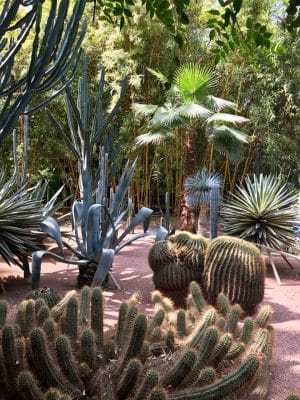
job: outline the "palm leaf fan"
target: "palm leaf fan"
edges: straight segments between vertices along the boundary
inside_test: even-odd
[[[210,69],[192,64],[188,64],[183,66],[176,71],[175,76],[175,82],[178,89],[178,94],[182,101],[188,103],[204,103],[211,90],[216,87],[217,81],[216,77]]]

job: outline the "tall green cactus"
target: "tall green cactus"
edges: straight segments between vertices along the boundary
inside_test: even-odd
[[[22,399],[27,400],[74,400],[83,396],[88,400],[99,398],[125,400],[160,399],[191,400],[196,399],[221,400],[229,397],[245,400],[250,393],[253,398],[262,368],[269,374],[269,361],[272,342],[272,330],[263,317],[264,327],[256,323],[265,312],[264,308],[254,317],[248,317],[244,324],[247,328],[240,328],[240,323],[236,325],[236,319],[241,315],[236,311],[238,307],[229,305],[229,309],[226,315],[222,315],[202,301],[203,312],[193,306],[188,310],[175,310],[157,291],[153,297],[156,304],[153,316],[147,324],[147,317],[139,311],[135,296],[120,306],[120,317],[116,326],[103,333],[102,329],[103,325],[93,321],[93,315],[97,310],[102,320],[103,306],[101,288],[83,289],[79,301],[71,297],[57,306],[64,304],[64,312],[56,317],[56,322],[50,317],[40,327],[38,319],[29,319],[33,326],[27,338],[21,335],[28,333],[22,328],[6,324],[0,332],[1,339],[0,352],[0,400]],[[17,324],[23,324],[29,311],[33,308],[34,315],[41,299],[24,301],[19,309]],[[200,288],[192,284],[193,292],[202,297]],[[102,348],[98,348],[97,341],[101,337]],[[62,334],[62,325],[69,335]],[[71,341],[77,338],[75,346],[71,345]],[[82,315],[91,315],[91,318],[81,318]],[[219,319],[224,319],[224,324],[218,324]],[[75,323],[69,323],[72,314]],[[178,334],[175,330],[177,320]]]
[[[149,264],[154,273],[153,278],[155,288],[161,290],[166,296],[171,297],[177,306],[185,306],[184,302],[186,297],[189,285],[191,281],[200,281],[204,267],[204,261],[205,253],[208,243],[206,239],[199,235],[195,235],[188,232],[181,232],[177,234],[169,236],[166,240],[157,242],[153,245],[149,252],[148,258]]]
[[[81,31],[77,39],[77,35],[85,5],[85,0],[76,0],[74,7],[70,10],[68,1],[62,0],[59,3],[55,0],[51,0],[50,7],[44,5],[42,1],[26,1],[27,6],[24,17],[24,0],[9,0],[4,2],[0,15],[0,38],[1,46],[0,69],[0,96],[6,100],[1,103],[0,116],[0,140],[7,136],[13,129],[19,117],[29,104],[31,99],[35,94],[44,93],[51,90],[60,83],[60,87],[48,98],[28,111],[33,111],[45,104],[60,93],[72,80],[76,71],[81,52],[80,47],[86,31],[86,22],[82,24]],[[33,41],[29,66],[26,72],[17,80],[14,73],[14,66],[18,54],[29,35],[33,35]],[[42,29],[42,15],[46,13],[46,26]]]
[[[219,293],[223,293],[227,296],[231,303],[238,303],[247,311],[251,313],[258,304],[262,301],[264,294],[264,290],[265,268],[264,261],[258,249],[251,243],[236,238],[223,236],[215,239],[210,243],[207,249],[202,284],[206,298],[210,303],[215,304]]]

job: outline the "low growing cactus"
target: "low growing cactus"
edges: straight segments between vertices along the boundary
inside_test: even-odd
[[[210,304],[215,304],[219,293],[223,293],[227,296],[231,303],[237,303],[241,305],[245,311],[252,313],[257,305],[263,300],[264,294],[265,267],[263,258],[255,245],[237,238],[223,236],[215,239],[209,244],[206,254],[202,285],[206,299]]]
[[[43,300],[26,300],[20,304],[16,324],[5,324],[0,332],[0,368],[1,400],[73,400],[81,398],[89,399],[126,400],[163,399],[178,400],[238,398],[243,400],[255,390],[263,366],[268,372],[268,363],[272,340],[272,330],[268,325],[268,318],[260,319],[260,326],[250,317],[244,322],[235,323],[240,314],[230,304],[226,313],[205,304],[200,288],[193,281],[188,310],[175,310],[173,304],[157,291],[153,293],[154,311],[153,317],[149,319],[138,310],[138,296],[133,296],[129,301],[121,303],[118,322],[115,327],[105,331],[103,322],[104,298],[99,288],[84,288],[79,299],[73,296],[65,303],[63,314],[55,312],[62,309],[61,304],[53,308],[44,321],[38,318],[43,308],[47,308]]]
[[[26,299],[35,299],[40,298],[44,299],[47,305],[50,309],[56,305],[61,299],[61,298],[58,293],[54,290],[50,288],[44,287],[46,288],[41,288],[32,290],[26,297]]]
[[[148,258],[150,266],[154,273],[153,278],[155,288],[163,292],[167,296],[171,298],[177,306],[184,306],[188,288],[191,281],[196,281],[200,283],[203,271],[205,251],[207,247],[208,243],[206,239],[199,235],[192,234],[189,232],[179,232],[181,233],[169,236],[167,240],[160,241],[154,244],[150,250]]]

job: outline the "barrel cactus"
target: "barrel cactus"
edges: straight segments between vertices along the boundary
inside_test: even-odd
[[[223,236],[215,239],[208,246],[205,259],[205,264],[202,284],[206,298],[211,304],[215,304],[219,293],[223,293],[227,296],[231,303],[239,303],[247,312],[251,313],[259,303],[263,300],[264,294],[265,264],[260,252],[255,245],[237,238]]]
[[[204,265],[205,252],[208,244],[207,240],[201,236],[185,231],[169,236],[167,240],[160,241],[154,244],[150,250],[148,258],[150,266],[154,273],[153,278],[155,288],[162,291],[165,295],[171,298],[177,306],[183,306],[187,293],[188,286],[191,281],[201,281]]]
[[[233,307],[229,305],[226,313],[208,305],[204,300],[200,288],[193,282],[190,295],[190,308],[186,311],[173,309],[171,303],[157,291],[153,293],[154,313],[150,319],[138,310],[137,295],[121,304],[117,325],[105,332],[104,327],[104,298],[100,288],[84,288],[79,299],[72,295],[64,305],[63,314],[56,315],[55,308],[61,309],[61,304],[54,307],[43,321],[40,314],[46,306],[44,300],[26,300],[20,304],[15,325],[5,324],[0,332],[0,366],[1,400],[21,399],[26,400],[74,400],[83,397],[88,400],[98,399],[117,400],[169,399],[178,400],[239,398],[243,400],[253,393],[262,367],[269,369],[269,365],[265,363],[266,356],[270,351],[273,332],[265,317],[258,326],[250,316],[247,325],[248,335],[243,334],[245,323],[232,324]]]

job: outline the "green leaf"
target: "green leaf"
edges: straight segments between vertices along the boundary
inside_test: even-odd
[[[253,19],[249,17],[248,19],[247,17],[246,26],[248,29],[252,29],[253,25]]]
[[[215,9],[212,9],[207,12],[213,15],[220,15],[220,12],[219,11]]]
[[[233,6],[235,10],[236,14],[240,11],[243,1],[244,0],[234,0],[233,5]]]
[[[213,40],[216,36],[216,30],[214,29],[212,29],[209,34],[210,41],[211,40]]]

